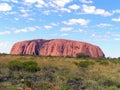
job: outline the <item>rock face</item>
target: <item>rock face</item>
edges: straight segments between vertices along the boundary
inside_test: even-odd
[[[100,57],[104,57],[104,53],[102,51],[99,47],[88,43],[76,41],[69,40],[59,39],[46,40],[42,39],[36,39],[38,40],[33,40],[18,42],[14,44],[11,50],[10,54],[26,54],[35,55],[54,56],[69,56],[67,55],[74,57],[75,57],[77,53],[83,53],[89,56],[89,57],[93,57],[95,58]]]

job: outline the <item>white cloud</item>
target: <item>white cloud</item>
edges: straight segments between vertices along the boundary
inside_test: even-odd
[[[27,13],[25,13],[20,16],[24,17],[28,17],[30,15]]]
[[[97,41],[110,41],[112,39],[111,36],[105,33],[102,35],[97,33],[93,33],[90,35],[91,39],[93,39]]]
[[[46,10],[42,12],[44,13],[42,14],[49,15],[50,11],[51,10]]]
[[[21,14],[22,13],[26,13],[30,11],[31,10],[27,10],[22,7],[20,9]]]
[[[105,16],[111,16],[113,14],[109,12],[104,10],[105,9],[98,9],[94,6],[82,5],[84,13],[89,14],[93,14]]]
[[[120,22],[120,17],[116,18],[113,18],[112,21],[119,22]]]
[[[48,2],[47,1],[46,6],[47,8],[51,7],[55,10],[49,10],[52,12],[60,12],[58,11],[66,12],[70,13],[72,11],[68,8],[65,8],[65,4],[66,5],[72,1],[73,0],[52,0]],[[49,13],[48,11],[47,14]]]
[[[58,26],[59,23],[52,23],[49,25],[45,25],[44,28],[48,30],[56,26]]]
[[[114,33],[110,34],[115,38],[113,40],[119,41],[120,39],[120,33],[118,33],[114,34],[116,33],[112,34]]]
[[[97,34],[92,34],[91,37],[95,37],[96,35]]]
[[[82,29],[77,29],[79,30],[74,30],[73,32],[81,33],[86,32],[86,31]]]
[[[79,29],[78,32],[83,32],[85,30]]]
[[[91,0],[79,0],[83,3],[93,3],[93,1]]]
[[[67,25],[71,25],[80,24],[82,26],[87,26],[89,22],[89,20],[78,18],[80,19],[71,19],[68,21],[63,21],[63,23]]]
[[[54,0],[52,1],[56,6],[61,7],[63,7],[67,4],[71,2],[73,0]]]
[[[8,34],[12,33],[9,31],[2,31],[4,32],[0,32],[0,35]]]
[[[20,19],[16,17],[13,19],[17,21]]]
[[[61,36],[68,36],[70,34],[68,34],[64,33],[66,34],[61,34]]]
[[[37,8],[40,8],[43,7],[43,5],[45,5],[45,3],[44,0],[24,0],[25,4],[35,4],[35,5]],[[36,3],[36,4],[35,4]]]
[[[47,25],[43,27],[46,29],[50,29],[54,27],[53,26]]]
[[[28,18],[29,21],[34,21],[36,19],[32,18]]]
[[[24,0],[25,4],[28,5],[33,5],[33,3],[35,7],[39,8],[43,8],[43,6],[47,7],[48,8],[53,7],[54,9],[54,11],[58,12],[59,11],[66,12],[70,13],[72,11],[69,9],[64,7],[64,6],[72,1],[73,0],[51,0],[47,2],[46,2],[43,0]],[[51,10],[47,10],[43,11],[44,12],[42,13],[47,15],[51,12],[53,11]]]
[[[116,9],[118,10],[113,10],[113,14],[118,13],[120,13],[120,9]]]
[[[70,31],[74,28],[68,27],[64,27],[59,30],[65,32],[67,31]]]
[[[32,4],[38,2],[36,3],[44,4],[44,1],[42,0],[25,0],[26,3],[31,3]]]
[[[11,48],[13,44],[14,43],[8,42],[0,42],[0,53],[9,53]]]
[[[69,7],[69,8],[75,10],[77,10],[81,7],[78,5],[74,4],[70,6]]]
[[[10,12],[5,12],[5,15],[17,15],[17,12],[15,11],[8,11]]]
[[[25,32],[31,32],[36,30],[40,28],[39,26],[35,26],[33,27],[29,27],[21,29],[18,29],[14,31],[14,33],[18,33]]]
[[[17,3],[18,3],[18,0],[11,0],[12,2]]]
[[[60,24],[58,23],[51,23],[52,26],[58,26]]]
[[[114,34],[113,36],[120,37],[120,33],[116,33],[118,34]]]
[[[7,0],[0,0],[3,1],[9,1]]]
[[[9,4],[5,3],[1,3],[0,6],[0,11],[8,11],[12,10],[12,8]]]
[[[43,2],[39,3],[35,5],[37,8],[42,8],[44,4],[45,6],[45,3]]]
[[[61,9],[57,9],[61,11],[70,13],[71,11],[69,9],[65,8],[59,8]]]
[[[38,1],[36,0],[25,0],[26,3],[32,3],[32,4]]]
[[[120,38],[114,38],[115,41],[120,41]]]
[[[26,9],[23,7],[19,7],[20,10],[19,10],[21,14],[22,17],[27,17],[33,14],[33,12],[31,10],[27,9]]]
[[[99,27],[106,27],[113,26],[111,24],[103,23],[96,25]]]

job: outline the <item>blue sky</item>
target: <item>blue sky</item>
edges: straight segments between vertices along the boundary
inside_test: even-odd
[[[119,50],[120,44],[120,1],[118,0],[67,0],[0,0],[0,52],[10,53],[9,52],[12,46],[15,42],[26,40],[37,39],[50,39],[59,38],[68,39],[86,42],[99,46],[103,51],[105,53],[106,57],[120,57],[120,48]]]

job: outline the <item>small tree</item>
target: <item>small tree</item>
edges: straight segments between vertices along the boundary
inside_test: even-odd
[[[77,53],[76,56],[78,58],[88,58],[89,56],[83,53]]]
[[[90,61],[86,60],[88,61],[82,61],[78,63],[75,62],[75,64],[79,67],[84,67],[85,68],[91,65],[94,65],[94,62]]]
[[[14,71],[18,71],[23,69],[23,65],[22,62],[15,60],[13,61],[12,61],[8,63],[8,67],[9,69]]]
[[[120,59],[120,57],[117,58]]]
[[[29,62],[24,62],[23,65],[24,70],[27,71],[31,72],[35,72],[40,70],[40,68],[39,68],[37,63],[32,61],[27,61]]]
[[[40,70],[40,69],[37,63],[32,61],[23,62],[23,63],[19,61],[15,60],[16,61],[12,61],[8,63],[8,67],[10,70],[17,71],[22,70],[30,72],[36,72]]]
[[[68,55],[67,54],[66,58],[72,58],[72,56]]]

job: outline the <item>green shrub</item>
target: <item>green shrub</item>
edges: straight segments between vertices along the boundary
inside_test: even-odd
[[[84,88],[84,90],[85,90],[85,87],[83,87],[82,83],[83,85],[83,79],[80,77],[72,77],[74,78],[69,78],[66,83],[66,84],[72,88],[74,88],[71,90],[82,90]]]
[[[90,61],[82,61],[78,63],[74,63],[78,66],[81,67],[87,67],[91,65],[94,65],[94,62]]]
[[[114,87],[120,88],[120,81],[116,80],[106,77],[101,77],[103,78],[99,78],[98,82],[100,86],[101,85],[107,87],[116,86]]]
[[[24,62],[23,65],[23,69],[26,71],[32,72],[36,72],[40,70],[40,69],[37,64],[38,63],[31,61],[27,61],[29,62]]]
[[[104,65],[109,65],[109,62],[104,60],[103,62],[103,60],[99,62],[99,64]]]
[[[25,67],[29,65],[32,65],[37,66],[37,63],[32,61],[26,61],[28,62],[23,62],[23,67]]]
[[[117,58],[120,60],[120,57]]]
[[[72,58],[72,56],[68,55],[67,54],[66,58]]]
[[[25,81],[25,85],[28,87],[31,87],[32,86],[32,82],[28,81]]]
[[[9,69],[14,71],[18,71],[23,69],[23,65],[22,62],[15,60],[16,61],[12,61],[8,62],[8,67]]]
[[[90,56],[83,54],[85,53],[77,53],[76,56],[78,58],[88,58]]]
[[[106,90],[120,90],[120,88],[119,88],[115,86],[111,86]]]
[[[23,70],[31,72],[35,72],[40,70],[40,69],[37,64],[37,63],[32,61],[24,62],[23,63],[19,61],[15,61],[17,60],[13,61],[12,61],[8,63],[8,68],[11,70],[16,71]]]
[[[63,84],[59,86],[59,90],[73,90],[71,86],[66,84]]]
[[[40,82],[39,85],[39,89],[37,90],[52,90],[52,88],[51,83],[49,83],[45,81],[44,82]]]

